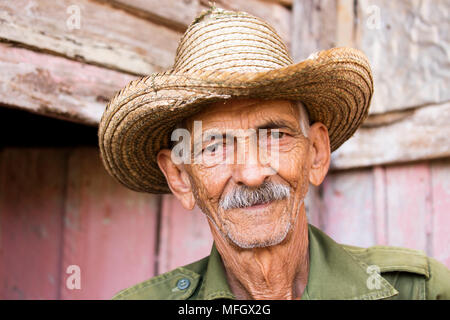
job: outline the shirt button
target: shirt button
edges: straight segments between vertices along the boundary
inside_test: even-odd
[[[183,279],[178,280],[177,285],[178,289],[183,290],[187,289],[190,285],[190,280],[186,278],[181,278]]]

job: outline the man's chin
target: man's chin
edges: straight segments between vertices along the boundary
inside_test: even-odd
[[[285,239],[266,240],[262,241],[258,240],[259,241],[250,241],[230,238],[233,244],[237,246],[242,249],[246,249],[263,248],[274,246],[280,244]]]
[[[232,243],[240,248],[244,249],[263,248],[277,245],[281,243],[286,239],[288,234],[290,230],[290,223],[283,229],[285,230],[280,230],[275,234],[272,233],[270,236],[266,235],[262,235],[261,237],[254,237],[249,238],[238,235],[228,232],[227,237]]]

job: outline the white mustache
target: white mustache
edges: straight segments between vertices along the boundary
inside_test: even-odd
[[[289,186],[268,181],[265,181],[255,189],[250,188],[246,186],[239,186],[221,199],[218,206],[224,210],[239,208],[244,208],[256,205],[268,203],[276,200],[280,200],[289,197],[291,190]]]

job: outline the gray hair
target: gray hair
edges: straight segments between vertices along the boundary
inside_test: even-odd
[[[256,205],[268,203],[277,200],[281,200],[289,197],[291,191],[290,187],[283,184],[275,183],[271,181],[264,181],[261,185],[256,188],[251,188],[247,186],[243,185],[236,186],[233,190],[224,196],[219,203],[219,207],[225,210],[240,208],[244,208]]]
[[[300,115],[300,127],[303,134],[307,139],[308,135],[310,127],[310,122],[308,112],[306,108],[301,101],[292,101],[293,105],[297,107],[299,111]]]

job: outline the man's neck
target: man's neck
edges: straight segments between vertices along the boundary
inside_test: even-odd
[[[308,237],[308,229],[303,205],[293,229],[285,240],[280,244],[273,246],[261,248],[245,249],[238,248],[227,241],[217,234],[214,236],[217,249],[221,256],[225,266],[227,278],[231,290],[238,299],[300,299],[307,284],[309,270]]]

